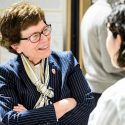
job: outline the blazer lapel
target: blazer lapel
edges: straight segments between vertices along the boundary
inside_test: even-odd
[[[33,85],[32,81],[31,81],[25,71],[21,58],[19,58],[19,67],[18,65],[19,71],[19,75],[23,82],[21,83],[24,84],[25,84],[27,88],[29,93],[27,94],[32,94],[33,101],[34,100],[38,100],[38,99],[40,95],[40,93],[36,91],[36,89],[35,85]]]
[[[52,55],[49,57],[50,67],[50,85],[53,89],[54,87],[54,95],[55,93],[54,98],[55,100],[53,101],[57,101],[59,100],[70,96],[70,92],[69,88],[67,84],[67,78],[66,74],[67,74],[65,67],[62,67],[62,64],[60,64],[60,60],[59,59],[57,60],[57,58]],[[56,61],[57,62],[59,63],[57,65]]]
[[[62,81],[61,77],[62,79],[62,75],[59,67],[57,63],[56,64],[56,60],[52,57],[52,55],[49,56],[49,61],[50,75],[49,85],[54,89],[54,99],[53,97],[52,102],[54,102],[60,99],[61,91]]]

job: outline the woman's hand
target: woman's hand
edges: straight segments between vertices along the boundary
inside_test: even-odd
[[[19,104],[18,105],[13,107],[13,110],[19,113],[22,112],[26,111],[27,110],[23,105]]]
[[[61,118],[64,114],[68,112],[74,108],[75,108],[75,107],[77,104],[76,100],[73,98],[65,98],[67,99],[63,99],[55,103],[54,102],[54,106],[56,114],[57,119]],[[14,106],[13,110],[17,112],[18,113],[23,112],[27,110],[23,105],[19,104],[16,106]]]
[[[76,100],[73,98],[65,98],[67,99],[63,99],[55,103],[54,102],[54,106],[56,114],[57,119],[61,118],[64,114],[68,112],[74,108],[75,108],[75,107],[77,104]]]

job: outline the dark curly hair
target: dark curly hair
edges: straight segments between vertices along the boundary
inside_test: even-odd
[[[120,48],[118,52],[116,53],[118,57],[117,60],[117,64],[121,67],[125,67],[125,4],[123,3],[117,3],[113,8],[113,9],[110,15],[108,17],[106,22],[108,26],[109,23],[109,29],[112,33],[114,38],[116,38],[118,34],[121,36],[121,40],[122,40]]]
[[[0,45],[6,48],[11,52],[17,54],[15,50],[11,48],[11,45],[20,42],[21,35],[21,31],[24,30],[33,25],[36,25],[39,21],[43,20],[46,25],[45,15],[44,17],[44,11],[39,7],[33,5],[28,2],[19,2],[12,5],[12,6],[5,10],[2,16],[1,15],[0,24],[0,28],[1,36]]]

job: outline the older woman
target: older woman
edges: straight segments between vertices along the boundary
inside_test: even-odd
[[[20,2],[9,7],[11,8],[6,9],[0,21],[0,30],[2,37],[1,41],[1,45],[8,49],[9,51],[14,53],[18,55],[15,59],[9,61],[8,63],[0,65],[0,115],[4,124],[9,125],[45,125],[43,124],[50,125],[87,125],[88,117],[94,106],[94,99],[91,93],[91,91],[84,77],[77,61],[73,56],[71,52],[59,52],[51,51],[50,47],[51,39],[51,24],[47,24],[45,18],[44,13],[42,9],[26,2]]]
[[[102,95],[96,107],[90,116],[88,125],[124,125],[125,123],[125,78],[122,79],[118,81],[118,82],[106,90]],[[112,12],[108,17],[107,24],[107,30],[108,34],[106,43],[107,49],[111,59],[112,65],[118,68],[124,68],[125,66],[125,4],[120,4],[115,6]]]

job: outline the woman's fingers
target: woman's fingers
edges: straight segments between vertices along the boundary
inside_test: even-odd
[[[27,110],[23,105],[19,104],[18,105],[13,107],[13,110],[17,112],[22,112]]]

